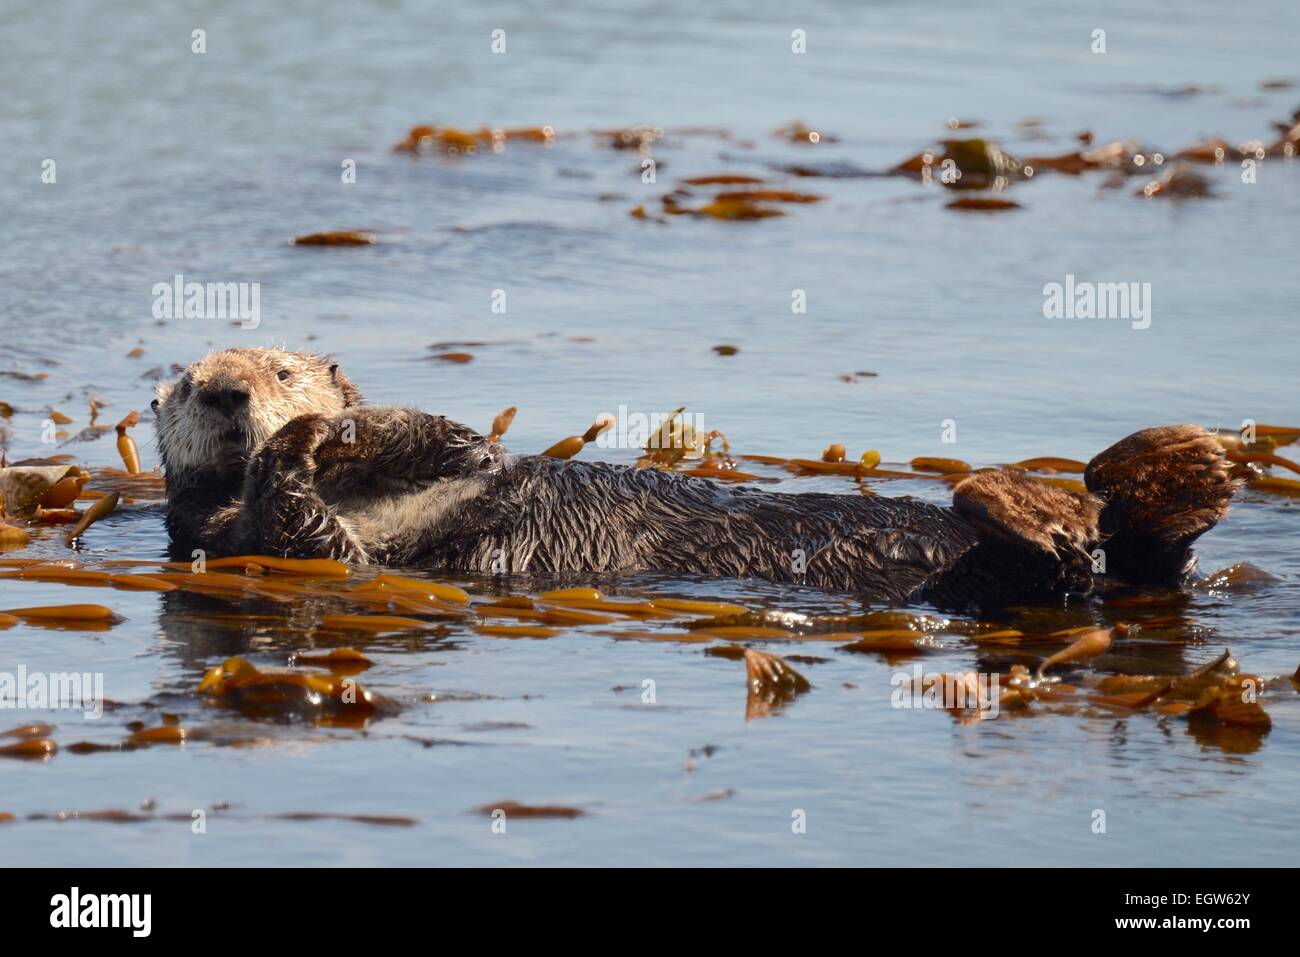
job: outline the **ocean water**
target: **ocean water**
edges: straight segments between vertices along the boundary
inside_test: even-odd
[[[155,466],[149,411],[154,380],[211,349],[279,343],[334,354],[372,402],[413,404],[484,429],[507,406],[520,409],[506,439],[513,451],[537,452],[621,406],[644,414],[685,406],[740,453],[811,457],[838,441],[894,463],[922,454],[1012,463],[1035,454],[1084,459],[1139,427],[1173,422],[1297,424],[1294,225],[1300,212],[1300,165],[1271,156],[1248,183],[1236,159],[1203,168],[1217,197],[1180,203],[1134,197],[1142,175],[1105,189],[1106,175],[1045,172],[1009,188],[1020,209],[994,215],[945,209],[945,190],[901,177],[786,177],[786,163],[848,163],[880,171],[952,135],[983,135],[1022,157],[1074,150],[1082,130],[1170,154],[1206,137],[1273,140],[1300,88],[1260,84],[1295,77],[1293,4],[416,4],[14,5],[0,30],[0,401],[11,403],[9,459],[65,452],[92,466],[118,465],[111,438],[54,448],[41,440],[50,408],[72,416],[75,434],[92,395],[109,403],[106,422],[139,409],[136,437]],[[126,619],[109,630],[0,630],[0,670],[101,672],[115,708],[96,723],[75,714],[0,710],[0,728],[49,720],[61,745],[122,740],[128,723],[175,714],[213,736],[181,745],[3,761],[9,861],[34,864],[1290,864],[1294,859],[1300,702],[1285,678],[1268,683],[1269,734],[1250,739],[1199,733],[1180,717],[1045,709],[970,725],[889,704],[890,676],[912,664],[839,651],[836,643],[765,644],[826,660],[799,666],[815,686],[776,715],[746,722],[744,668],[697,645],[617,639],[640,624],[574,629],[545,641],[508,641],[456,624],[429,636],[350,637],[376,664],[358,680],[401,705],[361,730],[256,720],[208,705],[195,691],[205,668],[239,653],[264,666],[330,643],[313,629],[321,609],[0,581],[0,608],[94,600]],[[1294,500],[1249,490],[1199,547],[1203,569],[1250,561],[1273,580],[1231,590],[1193,590],[1157,613],[1178,619],[1096,665],[1118,671],[1142,664],[1187,671],[1231,647],[1245,672],[1290,676],[1300,663],[1300,525]],[[751,222],[632,219],[687,177],[734,171],[826,198]],[[222,319],[155,319],[153,285],[186,280],[261,284],[255,329]],[[644,578],[626,592],[719,599],[801,612],[862,611],[854,598],[751,583]],[[1045,320],[1043,286],[1079,281],[1150,283],[1151,320]],[[552,145],[511,141],[502,153],[433,157],[391,148],[415,124],[554,128]],[[86,536],[79,558],[159,560],[167,548],[161,510],[140,502],[109,517]],[[636,151],[611,150],[596,132],[641,124],[666,130],[646,184]],[[511,820],[505,835],[475,809],[505,800],[585,809],[574,819]],[[955,632],[943,631],[925,670],[971,670],[978,652]],[[364,248],[292,247],[293,236],[320,230],[373,229],[379,242]],[[1148,613],[1077,603],[1041,619],[1055,628]],[[854,493],[844,477],[798,477],[770,469],[771,488]],[[42,819],[152,802],[157,820]],[[393,815],[412,826],[283,819],[282,814]],[[67,558],[56,529],[6,557]],[[872,487],[945,501],[946,486],[913,480]],[[796,144],[772,132],[796,119],[823,133],[824,143]],[[582,456],[632,463],[636,450],[588,447]],[[195,835],[191,810],[225,806]],[[469,351],[473,361],[440,363],[435,352]],[[806,31],[806,54],[791,52],[792,30]],[[192,53],[192,30],[205,30],[206,53]],[[506,53],[492,53],[493,30],[505,30]],[[1092,53],[1093,30],[1105,30],[1106,53]],[[1094,811],[1106,811],[1107,833],[1093,833]]]

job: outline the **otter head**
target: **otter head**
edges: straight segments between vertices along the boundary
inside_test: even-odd
[[[319,356],[270,348],[242,348],[213,353],[188,366],[177,383],[160,385],[152,406],[157,415],[157,436],[161,460],[168,477],[201,470],[241,470],[251,454],[289,421],[304,414],[334,415],[362,401],[360,394],[335,363]]]

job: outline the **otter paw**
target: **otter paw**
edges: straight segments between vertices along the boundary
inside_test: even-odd
[[[388,410],[374,407],[362,407],[346,410],[343,414],[327,422],[328,428],[314,449],[313,456],[318,468],[322,470],[333,465],[353,465],[367,462],[383,452],[391,444],[392,418]]]
[[[982,539],[989,539],[1060,558],[1070,555],[1083,555],[1098,540],[1098,520],[1101,508],[1101,501],[1090,495],[1079,495],[1032,478],[1019,471],[1001,470],[976,474],[960,483],[954,491],[953,505],[956,511],[974,526]]]
[[[318,415],[307,415],[293,419],[274,434],[258,451],[249,463],[247,477],[255,486],[267,481],[274,481],[280,476],[315,471],[315,452],[331,431],[330,420]]]
[[[1195,424],[1150,428],[1132,434],[1096,456],[1087,466],[1084,479],[1089,491],[1101,496],[1107,504],[1101,520],[1105,533],[1128,532],[1170,545],[1186,545],[1215,525],[1226,512],[1235,489],[1222,448],[1211,433]]]

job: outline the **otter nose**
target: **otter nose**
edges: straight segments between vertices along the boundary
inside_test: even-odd
[[[248,391],[240,385],[220,383],[215,383],[206,387],[199,392],[197,397],[202,404],[215,409],[231,417],[238,411],[248,404],[249,396]]]

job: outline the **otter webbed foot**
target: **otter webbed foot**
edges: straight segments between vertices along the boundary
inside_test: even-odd
[[[953,504],[956,511],[976,528],[982,540],[994,540],[1031,551],[1038,551],[1061,560],[1071,560],[1080,553],[1085,555],[1098,538],[1098,524],[1101,502],[1091,495],[1082,496],[1042,482],[1014,469],[976,474],[960,483],[954,491]]]
[[[1100,521],[1109,573],[1135,584],[1175,584],[1189,573],[1196,563],[1189,546],[1225,515],[1235,489],[1222,448],[1210,432],[1193,424],[1152,428],[1136,432],[1094,457],[1084,473],[1087,488],[1105,502]]]
[[[1008,469],[975,474],[958,485],[954,493],[954,510],[975,529],[978,542],[922,588],[922,597],[944,606],[980,605],[994,607],[1027,599],[1048,597],[1070,592],[1087,593],[1092,589],[1093,549],[1099,538],[1098,520],[1102,502],[1090,495],[1080,495],[1030,477],[1020,471]]]

